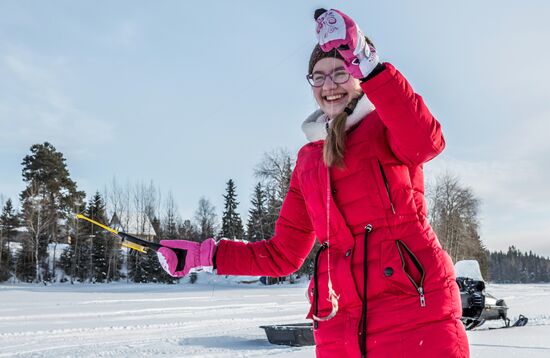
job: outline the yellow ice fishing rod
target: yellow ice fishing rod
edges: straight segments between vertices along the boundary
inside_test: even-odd
[[[146,253],[148,248],[156,251],[163,246],[159,244],[151,242],[141,239],[129,234],[116,230],[96,221],[89,218],[81,214],[77,214],[76,217],[78,219],[83,219],[112,233],[120,238],[122,246],[144,253]]]

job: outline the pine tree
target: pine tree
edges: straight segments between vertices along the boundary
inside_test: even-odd
[[[128,275],[131,280],[136,283],[163,282],[166,278],[160,265],[155,250],[147,250],[146,254],[133,250],[129,250],[127,254],[128,258]]]
[[[11,239],[15,236],[17,227],[20,225],[18,214],[16,213],[11,199],[8,199],[5,204],[3,208],[2,213],[0,216],[0,230],[2,230],[2,234],[4,238]]]
[[[223,196],[225,200],[224,207],[225,208],[222,219],[222,229],[220,235],[222,237],[228,238],[232,240],[240,240],[244,239],[244,232],[241,218],[237,211],[238,204],[237,199],[236,188],[234,183],[232,179],[227,182],[226,191],[226,195]]]
[[[7,240],[4,240],[0,233],[0,282],[6,281],[10,278],[11,274],[12,257]]]
[[[72,267],[72,263],[74,259],[73,256],[74,251],[73,251],[71,246],[70,245],[64,249],[60,256],[58,264],[65,274],[66,275],[70,275],[72,280],[72,273],[71,271]],[[66,277],[62,277],[60,282],[65,282],[69,279]]]
[[[72,255],[73,263],[72,272],[73,278],[80,282],[86,282],[92,280],[93,274],[93,259],[92,261],[93,252],[92,248],[94,242],[94,238],[98,229],[94,227],[94,225],[85,221],[77,221],[77,230],[74,242],[70,247],[74,249]],[[94,220],[98,219],[91,208],[92,202],[90,201],[86,206],[84,210],[84,214]]]
[[[247,239],[252,242],[269,239],[268,233],[269,231],[267,227],[267,210],[266,195],[261,184],[257,182],[251,202],[251,207],[249,211],[249,216],[247,226]]]
[[[147,250],[147,260],[150,264],[148,270],[148,279],[147,277],[148,282],[157,283],[172,283],[177,282],[178,279],[174,278],[165,272],[162,268],[158,260],[158,256],[154,250]]]
[[[109,235],[106,234],[104,230],[96,230],[98,229],[92,225],[90,237],[91,268],[90,273],[92,282],[104,282],[107,280],[108,264],[108,253],[109,249],[107,240]],[[99,192],[96,192],[95,194],[88,204],[87,212],[87,216],[93,220],[104,223],[107,222],[105,208],[105,204]]]
[[[6,281],[10,276],[14,268],[13,265],[13,259],[11,253],[9,244],[16,234],[16,229],[19,225],[18,217],[13,207],[11,199],[8,199],[3,208],[2,213],[0,216],[0,282]]]
[[[148,261],[146,258],[145,254],[143,254],[134,250],[128,250],[127,254],[128,272],[128,276],[133,282],[138,283],[148,283],[148,275],[147,271],[149,267]]]
[[[69,173],[62,153],[58,152],[50,143],[45,142],[44,144],[36,144],[31,147],[31,154],[24,157],[22,174],[26,187],[20,195],[23,218],[30,235],[29,242],[22,247],[32,251],[23,253],[19,256],[27,260],[32,257],[32,263],[35,267],[35,281],[50,280],[50,265],[55,271],[55,263],[48,263],[47,247],[48,243],[57,243],[60,236],[64,235],[66,230],[61,223],[69,219],[72,214],[71,209],[74,203],[84,198],[84,193],[77,190],[75,182],[70,179]]]

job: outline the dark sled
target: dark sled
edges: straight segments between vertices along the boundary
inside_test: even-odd
[[[264,329],[270,343],[275,344],[299,347],[300,346],[308,346],[315,345],[313,334],[312,323],[298,323],[296,324],[270,325],[259,327]]]

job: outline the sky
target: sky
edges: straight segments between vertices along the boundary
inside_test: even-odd
[[[315,43],[313,12],[318,7],[337,8],[350,15],[376,44],[381,60],[393,63],[408,79],[442,125],[447,144],[445,152],[424,167],[428,184],[444,172],[452,172],[480,199],[481,238],[490,250],[505,250],[511,245],[550,257],[550,89],[549,2],[544,0],[519,1],[501,0],[446,2],[432,0],[360,1],[187,1],[0,1],[0,198],[16,200],[23,187],[21,162],[33,144],[48,141],[64,154],[71,177],[89,195],[107,188],[114,178],[120,183],[152,182],[164,193],[172,193],[182,218],[192,218],[201,196],[210,199],[221,217],[226,182],[232,178],[236,183],[241,215],[245,217],[256,180],[252,172],[265,153],[284,147],[293,155],[307,142],[299,126],[317,106],[305,78],[309,56]]]

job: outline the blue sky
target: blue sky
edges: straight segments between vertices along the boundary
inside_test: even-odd
[[[431,1],[300,1],[156,1],[0,1],[0,196],[16,199],[22,189],[21,162],[32,144],[48,141],[64,154],[72,177],[88,195],[107,186],[115,176],[119,182],[153,181],[164,193],[171,191],[184,218],[191,217],[201,196],[209,198],[221,212],[225,184],[230,177],[236,181],[243,216],[255,183],[252,170],[266,152],[283,147],[294,153],[306,142],[299,125],[317,107],[305,78],[310,51],[315,43],[313,12],[316,7],[335,7],[351,15],[374,41],[382,59],[393,63],[410,81],[442,124],[448,145],[444,153],[425,167],[428,181],[447,170],[455,173],[481,200],[482,238],[491,250],[505,249],[510,245],[550,256],[550,90],[549,1],[471,1],[453,2]]]

